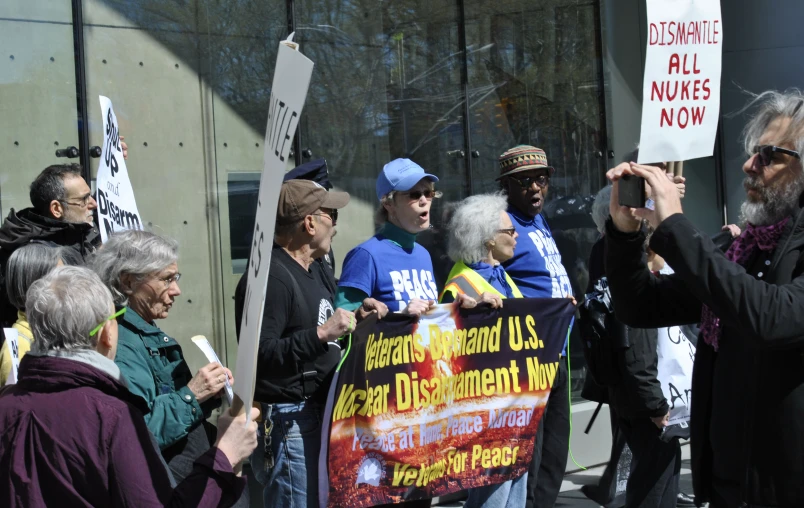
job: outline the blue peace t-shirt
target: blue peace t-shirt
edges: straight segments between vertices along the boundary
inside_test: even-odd
[[[404,310],[411,299],[438,300],[437,288],[433,275],[432,261],[426,249],[419,244],[413,243],[412,249],[405,249],[397,243],[378,234],[351,250],[345,258],[342,273],[338,284],[342,287],[350,287],[365,292],[368,296],[384,303],[392,313]]]
[[[549,227],[541,215],[531,218],[509,206],[508,213],[516,230],[519,235],[514,252],[514,256],[503,264],[505,270],[518,286],[524,297],[529,298],[562,298],[573,295],[569,277],[565,268]]]

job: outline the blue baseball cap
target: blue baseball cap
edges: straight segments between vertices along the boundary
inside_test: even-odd
[[[376,189],[378,200],[392,191],[407,191],[414,187],[418,182],[424,178],[428,178],[434,182],[440,181],[436,176],[426,173],[422,167],[409,159],[405,158],[398,158],[385,165],[377,180]]]

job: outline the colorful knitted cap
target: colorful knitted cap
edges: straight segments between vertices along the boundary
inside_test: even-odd
[[[497,179],[527,170],[547,168],[551,177],[556,170],[548,164],[546,154],[542,149],[527,145],[520,145],[510,149],[498,157],[500,171],[500,175]]]

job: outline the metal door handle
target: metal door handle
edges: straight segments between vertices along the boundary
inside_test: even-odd
[[[445,153],[450,157],[463,158],[465,158],[465,152],[462,150],[452,150]]]
[[[80,155],[79,149],[74,146],[70,146],[62,149],[57,149],[55,152],[55,156],[58,157],[74,158],[78,158]]]
[[[306,148],[302,150],[302,156],[305,158],[310,158],[314,155],[313,154],[310,148]]]
[[[478,150],[474,150],[471,152],[471,156],[474,158],[478,158],[480,157],[480,153]]]
[[[97,146],[92,146],[90,149],[90,157],[95,158],[100,158],[102,154],[102,150],[101,147]]]

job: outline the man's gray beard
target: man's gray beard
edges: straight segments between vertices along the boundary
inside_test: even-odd
[[[804,189],[804,179],[800,175],[793,182],[781,188],[757,186],[758,181],[747,176],[743,183],[752,183],[761,196],[757,202],[745,201],[741,204],[740,219],[741,223],[749,223],[755,226],[766,226],[778,223],[785,218],[794,214],[798,208],[799,199]]]

